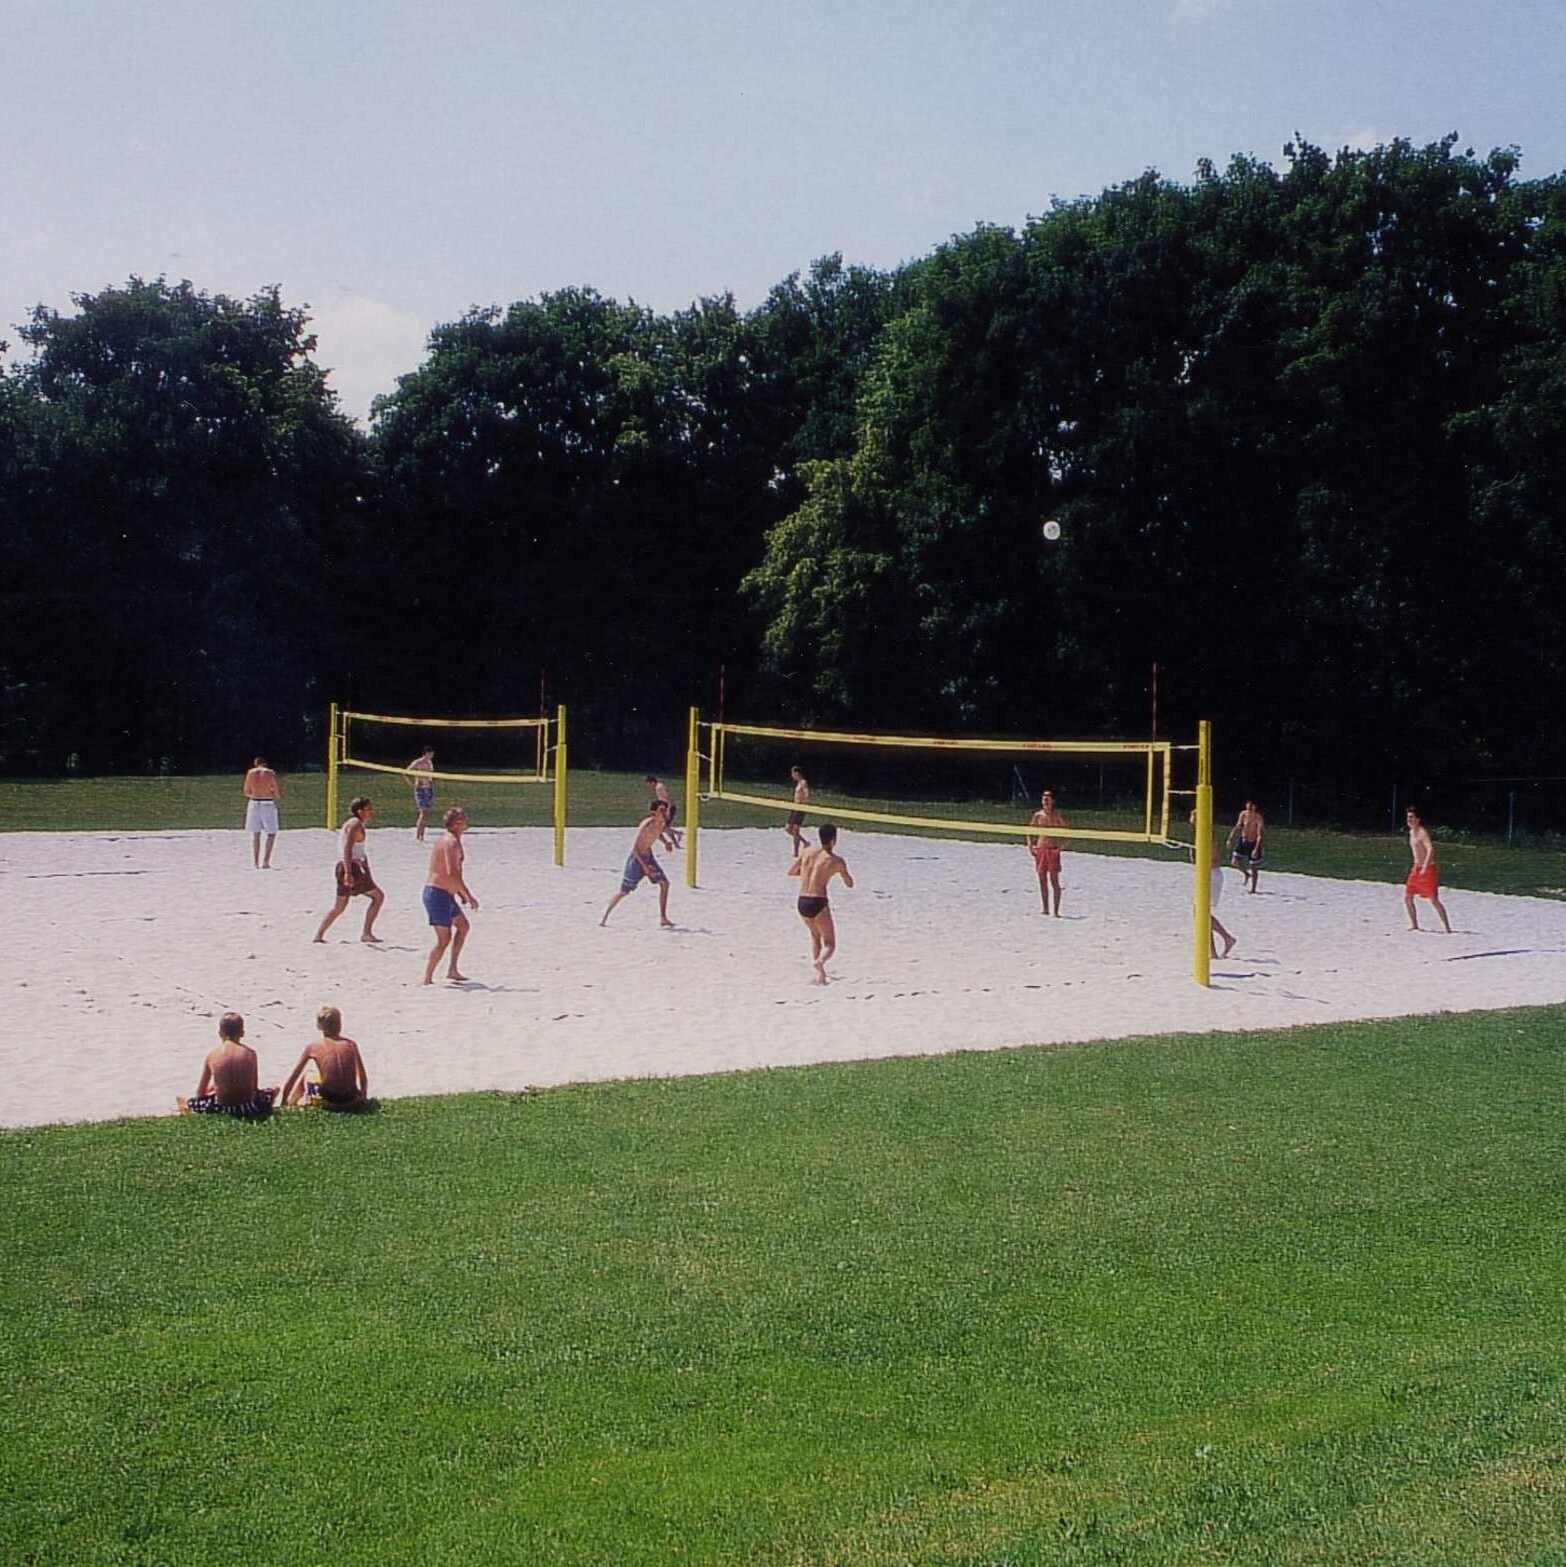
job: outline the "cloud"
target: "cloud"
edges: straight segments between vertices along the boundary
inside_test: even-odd
[[[337,394],[344,411],[361,423],[367,421],[371,400],[377,395],[394,390],[397,377],[416,368],[422,360],[430,323],[402,313],[380,300],[358,295],[342,287],[311,303],[311,329],[319,339],[314,361],[331,371],[330,384]]]
[[[1347,126],[1339,130],[1329,140],[1327,150],[1334,152],[1344,148],[1355,151],[1368,151],[1393,140],[1392,134],[1357,122],[1352,122]]]

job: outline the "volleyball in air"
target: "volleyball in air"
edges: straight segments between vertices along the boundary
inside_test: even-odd
[[[1059,539],[1061,535],[1061,527],[1059,522],[1053,518],[1044,522],[1042,530],[1044,538],[1049,541],[1053,542]]]

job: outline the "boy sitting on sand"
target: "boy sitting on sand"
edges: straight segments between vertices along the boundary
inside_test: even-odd
[[[341,1034],[342,1022],[340,1010],[334,1006],[323,1006],[317,1013],[317,1024],[322,1036],[306,1046],[283,1087],[282,1102],[287,1105],[318,1104],[327,1109],[340,1111],[360,1108],[368,1102],[368,1074],[357,1044]],[[312,1061],[318,1070],[318,1080],[307,1080],[305,1074]]]
[[[278,1094],[278,1088],[258,1088],[258,1063],[255,1051],[243,1043],[244,1021],[240,1014],[230,1011],[223,1015],[218,1025],[219,1045],[206,1055],[196,1095],[175,1101],[181,1113],[216,1113],[242,1119],[258,1119],[270,1114]]]

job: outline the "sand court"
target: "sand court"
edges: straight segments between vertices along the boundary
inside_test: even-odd
[[[15,934],[0,983],[7,1004],[0,1046],[0,1125],[168,1113],[175,1095],[192,1092],[222,1011],[242,1011],[267,1084],[280,1081],[313,1031],[315,1008],[334,1002],[363,1050],[379,1098],[1216,1029],[1242,1029],[1566,1001],[1566,904],[1453,890],[1445,896],[1455,934],[1405,931],[1400,885],[1305,878],[1266,870],[1256,897],[1229,871],[1219,915],[1239,940],[1205,992],[1190,979],[1192,870],[1186,863],[1067,854],[1061,920],[1041,918],[1033,866],[1023,847],[844,832],[840,845],[858,885],[832,891],[841,947],[826,990],[810,985],[807,932],[795,912],[787,837],[778,829],[703,832],[700,890],[683,886],[683,855],[665,855],[675,930],[658,928],[656,891],[643,886],[598,928],[628,852],[633,830],[573,830],[566,869],[554,867],[549,830],[475,828],[466,836],[468,882],[482,902],[463,961],[469,984],[420,986],[430,936],[420,901],[427,852],[405,828],[373,828],[368,852],[387,899],[374,948],[358,941],[365,903],[357,899],[320,946],[310,939],[332,900],[335,833],[285,830],[270,871],[254,871],[242,832],[9,834],[0,839],[0,879]]]

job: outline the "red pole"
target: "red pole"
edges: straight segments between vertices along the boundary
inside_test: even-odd
[[[1158,693],[1158,664],[1156,660],[1152,664],[1152,710],[1151,717],[1152,727],[1151,738],[1156,739],[1157,735]]]
[[[718,690],[718,720],[721,725],[724,719],[726,670],[726,664],[720,663]]]
[[[539,711],[541,716],[546,716],[545,695],[546,691],[545,682],[545,672],[541,668],[540,675],[539,688],[540,692],[539,699]]]

